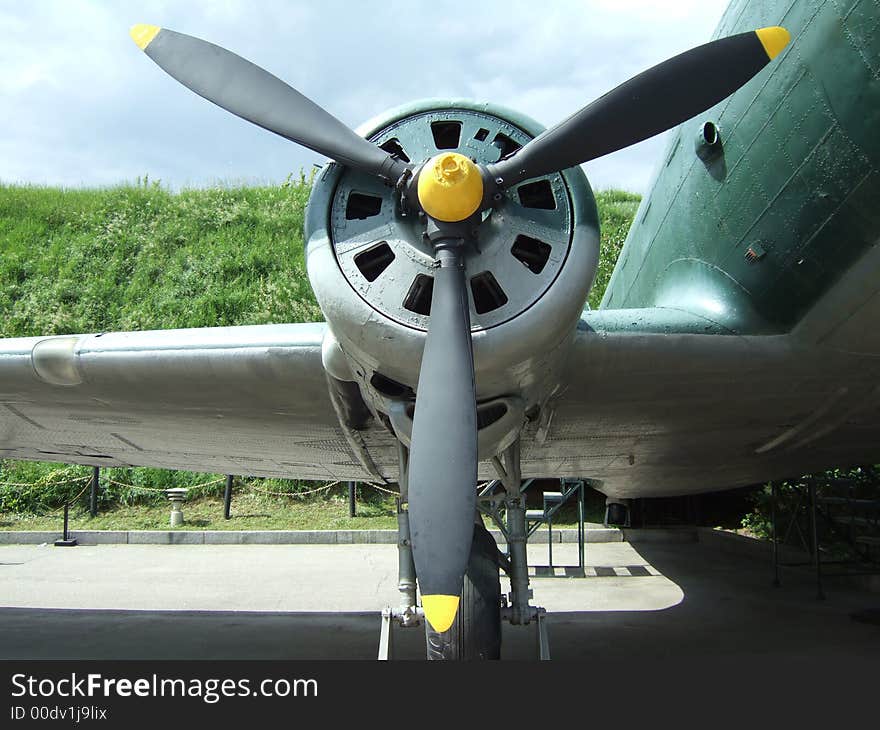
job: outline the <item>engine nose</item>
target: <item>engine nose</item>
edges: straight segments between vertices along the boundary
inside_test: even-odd
[[[472,331],[488,330],[519,316],[541,299],[555,282],[570,254],[575,225],[569,181],[563,173],[553,173],[508,189],[488,206],[473,243],[464,254]],[[401,209],[398,192],[355,170],[343,169],[332,196],[329,233],[338,265],[351,288],[376,311],[400,324],[426,332],[433,289],[434,257],[430,244],[424,239],[426,218]],[[479,165],[491,164],[522,146],[541,130],[518,125],[484,105],[471,104],[467,107],[454,105],[404,114],[368,131],[369,139],[398,158],[421,166],[417,187],[420,205],[431,217],[447,222],[467,219],[483,206],[484,190]]]
[[[469,217],[477,231],[463,253],[469,306],[480,433],[493,431],[492,444],[504,441],[493,432],[544,399],[562,376],[566,355],[596,270],[598,255],[598,217],[589,184],[579,167],[521,183],[480,202],[482,215]],[[330,358],[328,373],[350,389],[355,384],[371,410],[392,432],[405,434],[417,385],[431,310],[435,269],[434,250],[425,236],[429,218],[409,204],[402,205],[400,191],[342,165],[329,164],[316,176],[305,220],[307,273],[335,344],[337,358]],[[543,131],[538,124],[517,112],[488,104],[454,100],[426,100],[395,109],[358,130],[366,138],[417,169],[439,166],[440,182],[457,186],[472,169],[495,163]],[[499,399],[513,399],[502,408]]]

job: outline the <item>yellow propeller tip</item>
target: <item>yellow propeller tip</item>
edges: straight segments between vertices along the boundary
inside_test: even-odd
[[[130,34],[134,42],[142,51],[147,47],[161,30],[159,26],[144,24],[138,24],[131,27]]]
[[[459,596],[438,594],[422,596],[422,603],[426,618],[434,630],[441,633],[447,631],[452,625],[455,619],[460,599]]]
[[[791,38],[790,34],[784,27],[777,26],[758,29],[755,31],[769,59],[775,58],[788,44]]]

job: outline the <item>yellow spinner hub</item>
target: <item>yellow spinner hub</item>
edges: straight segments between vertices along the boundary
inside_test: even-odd
[[[443,153],[436,156],[425,165],[420,174],[417,188],[419,201],[424,211],[433,218],[445,222],[458,222],[466,219],[475,213],[479,208],[483,199],[483,181],[478,167],[468,158],[458,153]]]

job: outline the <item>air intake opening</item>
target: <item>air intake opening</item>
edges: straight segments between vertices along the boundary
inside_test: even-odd
[[[381,394],[391,398],[414,398],[415,394],[412,388],[377,372],[375,372],[371,378],[370,383],[373,388]]]
[[[501,307],[507,303],[508,299],[506,295],[491,272],[485,271],[473,277],[470,282],[474,303],[475,309],[478,314],[484,314],[495,310]]]
[[[710,163],[722,155],[722,144],[718,127],[711,121],[706,121],[701,126],[698,132],[695,142],[695,151],[697,156],[705,163]]]
[[[498,133],[493,140],[493,145],[499,148],[501,152],[501,159],[520,149],[522,145],[513,140],[513,139],[502,133]]]
[[[400,142],[397,138],[391,138],[379,147],[394,157],[404,162],[410,162],[410,158],[404,150]]]
[[[716,145],[719,141],[719,136],[717,127],[712,121],[706,121],[701,128],[701,133],[704,141],[708,146]]]
[[[461,122],[455,121],[439,121],[431,123],[431,127],[436,149],[454,149],[459,147],[462,126]]]
[[[549,180],[541,180],[522,185],[517,190],[520,202],[524,207],[536,209],[555,210],[557,206],[551,185]]]
[[[490,131],[484,128],[480,128],[474,135],[474,139],[478,141],[485,141]]]
[[[352,191],[347,202],[345,215],[347,220],[360,219],[365,219],[378,215],[381,209],[382,199],[377,196],[353,192]]]
[[[551,246],[537,239],[523,235],[518,235],[511,249],[511,254],[531,271],[536,274],[540,274],[549,259],[552,250]]]
[[[372,247],[366,251],[359,253],[354,257],[354,261],[357,267],[367,280],[371,282],[376,280],[387,267],[393,262],[395,255],[386,241],[382,241],[377,245]]]
[[[425,316],[430,316],[434,279],[432,277],[422,274],[417,275],[410,288],[403,303],[404,308],[417,314]]]
[[[508,410],[507,405],[502,402],[488,405],[484,407],[477,406],[477,428],[480,430],[496,422],[506,415]]]

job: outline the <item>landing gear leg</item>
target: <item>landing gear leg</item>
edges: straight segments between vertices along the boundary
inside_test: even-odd
[[[504,452],[504,462],[496,457],[493,462],[506,493],[503,503],[505,508],[506,525],[500,525],[507,538],[508,554],[502,561],[502,565],[507,573],[511,584],[511,593],[502,599],[501,617],[514,625],[526,625],[535,621],[538,655],[541,660],[550,660],[549,639],[544,608],[529,605],[533,594],[529,586],[527,547],[526,505],[520,468],[519,440]]]
[[[378,660],[388,660],[392,658],[393,648],[393,629],[395,623],[402,628],[416,627],[421,623],[423,613],[417,602],[417,592],[416,574],[410,537],[409,515],[407,507],[408,497],[407,475],[408,471],[408,450],[402,444],[398,444],[400,474],[399,478],[400,496],[397,502],[398,540],[398,588],[400,595],[400,606],[396,610],[388,606],[383,610],[378,654]]]

